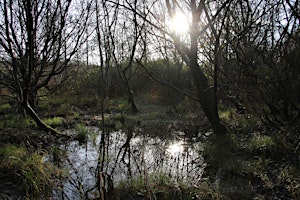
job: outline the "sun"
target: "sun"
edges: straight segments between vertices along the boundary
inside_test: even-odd
[[[185,15],[181,12],[176,12],[174,16],[171,19],[171,30],[178,34],[180,34],[182,35],[187,33],[189,29],[189,26],[187,16]]]

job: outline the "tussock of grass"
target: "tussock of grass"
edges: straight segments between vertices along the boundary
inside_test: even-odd
[[[80,144],[85,144],[87,142],[88,138],[89,132],[88,128],[84,125],[80,124],[79,123],[76,127],[77,134],[75,138],[79,143]]]
[[[25,191],[26,198],[30,199],[35,198],[45,197],[50,194],[54,185],[54,181],[53,177],[61,172],[55,167],[46,162],[45,161],[45,156],[47,156],[47,152],[30,152],[23,147],[19,147],[12,145],[8,144],[0,147],[0,157],[2,161],[0,164],[0,171],[9,171],[16,176],[17,180],[6,180],[9,181],[16,181],[13,184],[17,185]]]

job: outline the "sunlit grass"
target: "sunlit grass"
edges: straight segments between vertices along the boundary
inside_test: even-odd
[[[221,119],[227,121],[227,122],[231,120],[234,115],[235,114],[233,109],[229,109],[225,110],[219,111],[219,115]]]
[[[122,181],[118,182],[115,189],[120,196],[117,196],[122,199],[128,198],[133,195],[142,197],[143,196],[148,198],[161,199],[171,199],[183,197],[183,199],[191,199],[193,195],[194,191],[186,192],[190,189],[184,182],[177,181],[171,178],[168,173],[158,172],[159,173],[148,174],[145,176],[140,176],[132,177]]]
[[[63,124],[63,121],[61,117],[55,117],[51,118],[47,118],[43,120],[44,122],[45,123],[50,126],[58,126]]]
[[[265,135],[258,134],[254,136],[253,137],[250,143],[250,148],[255,151],[256,150],[265,150],[272,149],[275,145],[275,144],[272,137]]]

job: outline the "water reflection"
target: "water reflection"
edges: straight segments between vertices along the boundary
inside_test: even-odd
[[[191,184],[196,184],[200,179],[202,175],[204,166],[203,158],[197,153],[200,143],[195,142],[191,142],[181,134],[181,136],[176,135],[170,139],[163,139],[156,137],[150,137],[142,135],[140,130],[134,130],[129,137],[127,131],[118,131],[109,133],[106,144],[107,154],[103,163],[105,164],[104,168],[105,174],[109,176],[115,183],[126,180],[130,177],[139,177],[154,174],[165,174],[175,181],[181,181]],[[79,145],[78,141],[73,141],[60,147],[67,152],[67,161],[63,163],[65,168],[70,174],[69,178],[61,183],[59,190],[53,192],[56,199],[76,199],[87,196],[96,193],[97,171],[97,165],[99,157],[99,146],[101,138],[101,131],[96,128],[91,127],[88,142],[84,145]]]
[[[166,151],[173,156],[177,156],[183,153],[184,149],[184,145],[183,141],[179,141],[179,142],[174,143],[170,145],[169,146]]]

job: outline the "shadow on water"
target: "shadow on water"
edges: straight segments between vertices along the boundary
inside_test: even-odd
[[[122,130],[110,132],[106,137],[106,155],[104,159],[100,161],[104,163],[104,173],[114,184],[134,178],[163,174],[175,182],[180,182],[189,185],[197,184],[201,178],[205,164],[198,150],[202,142],[195,141],[195,138],[187,138],[183,132],[177,131],[171,131],[166,138],[155,136],[150,136],[140,128],[135,128],[129,131],[127,130]],[[67,144],[62,145],[60,148],[66,152],[66,160],[61,164],[69,174],[69,178],[61,182],[59,188],[53,192],[55,199],[74,199],[85,198],[92,199],[100,195],[97,189],[97,179],[99,178],[97,168],[97,164],[101,157],[99,154],[99,147],[102,135],[100,130],[95,127],[88,127],[88,138],[85,144],[81,144],[77,141],[72,141]],[[76,130],[69,130],[68,134],[76,134]]]

